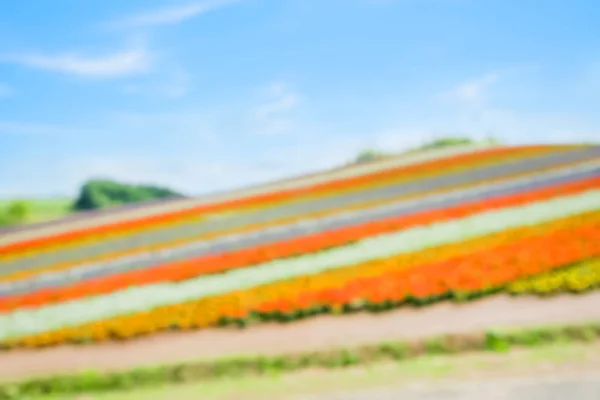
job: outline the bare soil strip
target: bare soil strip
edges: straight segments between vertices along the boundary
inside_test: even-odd
[[[34,375],[42,375],[73,372],[91,368],[101,370],[122,370],[150,364],[164,364],[247,354],[278,354],[329,349],[333,347],[355,346],[376,343],[386,340],[403,340],[443,334],[475,332],[494,327],[521,328],[549,324],[583,323],[600,320],[600,291],[580,296],[564,295],[546,299],[532,297],[512,298],[504,295],[461,305],[446,302],[420,309],[404,308],[376,315],[364,313],[340,316],[324,316],[296,322],[287,325],[267,324],[251,327],[244,330],[230,329],[210,329],[191,332],[177,332],[155,335],[125,343],[107,343],[85,346],[66,346],[37,350],[18,350],[0,354],[0,379],[16,379]]]
[[[289,400],[389,400],[393,399],[414,400],[478,400],[482,399],[497,400],[531,400],[535,399],[556,400],[567,400],[571,399],[584,400],[597,400],[600,395],[600,379],[598,379],[599,370],[585,375],[571,373],[566,375],[559,374],[550,374],[546,376],[530,377],[525,378],[515,377],[487,380],[480,380],[457,382],[446,382],[432,386],[424,384],[420,387],[412,387],[406,388],[390,386],[351,392],[343,392],[289,398]]]

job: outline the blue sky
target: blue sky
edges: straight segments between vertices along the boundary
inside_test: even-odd
[[[73,195],[85,179],[107,177],[121,180],[169,185],[191,195],[312,171],[342,163],[364,148],[400,150],[440,135],[496,136],[509,143],[589,141],[600,138],[600,3],[592,0],[237,0],[222,1],[112,0],[21,0],[0,3],[0,197]]]

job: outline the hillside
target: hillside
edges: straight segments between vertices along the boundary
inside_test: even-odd
[[[194,203],[197,199],[190,202],[181,202],[186,196],[166,188],[149,185],[134,185],[103,180],[90,180],[83,184],[76,199],[60,198],[52,198],[8,200],[0,200],[0,243],[7,242],[14,233],[25,232],[16,236],[22,238],[30,235],[47,234],[63,228],[71,229],[73,221],[79,226],[91,225],[139,215],[145,215],[178,208]],[[383,161],[391,160],[393,163],[409,155],[413,156],[433,149],[448,149],[449,153],[467,148],[485,147],[497,144],[493,139],[480,142],[466,138],[449,137],[435,140],[397,154],[365,150],[349,163],[328,170],[275,182],[270,182],[267,186],[284,182],[293,184],[298,180],[308,180],[338,173],[347,170],[354,171],[356,166],[370,164],[368,168],[377,167]],[[8,209],[16,204],[25,205],[27,209],[25,218],[11,218],[6,219]],[[238,195],[240,191],[235,191],[233,195]],[[253,190],[256,186],[245,189]],[[260,191],[263,185],[258,185]]]
[[[62,232],[85,229],[89,227],[142,218],[157,214],[176,213],[182,210],[188,209],[193,213],[196,206],[209,203],[227,201],[241,197],[258,195],[284,189],[317,184],[331,180],[360,175],[365,173],[440,157],[444,157],[484,148],[490,147],[490,143],[477,143],[468,145],[459,145],[428,152],[416,151],[407,156],[403,154],[383,159],[374,160],[366,164],[348,165],[308,174],[227,191],[212,193],[194,198],[181,199],[177,197],[101,209],[74,213],[62,218],[35,224],[26,224],[10,227],[0,227],[0,245],[51,235],[55,235]]]
[[[506,324],[583,322],[600,317],[596,290],[600,275],[600,146],[465,146],[398,157],[236,191],[150,206],[127,213],[112,213],[3,236],[0,241],[0,341],[7,351],[0,353],[0,373],[20,378],[33,373],[70,372],[83,368],[122,369],[137,363],[177,362],[186,357],[233,355],[253,349],[258,352],[308,350],[333,345],[356,345],[368,340],[404,338]],[[73,350],[63,345],[79,343],[77,360],[66,361]],[[464,304],[458,308],[443,306],[452,302]],[[580,293],[579,298],[567,297],[564,293]],[[378,318],[367,317],[367,312],[379,314]]]

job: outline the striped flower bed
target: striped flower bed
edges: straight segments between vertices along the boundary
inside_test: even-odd
[[[512,158],[555,152],[563,150],[563,148],[547,146],[530,146],[511,148],[492,148],[478,151],[455,154],[440,159],[424,160],[423,162],[375,172],[368,174],[330,181],[310,186],[283,190],[275,192],[196,207],[159,215],[151,216],[134,220],[121,221],[106,225],[69,232],[51,237],[23,241],[0,246],[3,258],[15,253],[28,252],[55,246],[64,246],[65,242],[75,242],[89,238],[103,237],[141,228],[147,228],[184,221],[187,218],[196,216],[200,213],[210,211],[225,210],[230,211],[236,207],[255,206],[259,204],[269,204],[292,199],[300,195],[312,195],[330,191],[349,189],[362,185],[367,185],[395,178],[399,175],[412,179],[417,176],[421,177],[425,174],[435,174],[437,170],[456,167],[468,168],[469,163],[473,166],[483,163],[489,162],[490,158],[504,160]]]
[[[88,296],[115,292],[133,285],[144,285],[183,280],[218,272],[221,273],[246,266],[256,268],[259,263],[277,259],[294,254],[307,254],[304,259],[334,252],[330,250],[314,255],[310,253],[361,239],[372,242],[375,235],[457,218],[503,207],[524,205],[537,200],[551,199],[560,194],[579,193],[587,194],[586,190],[600,185],[600,179],[593,178],[569,183],[565,185],[528,192],[510,196],[498,197],[491,200],[462,204],[452,209],[445,209],[382,220],[377,223],[369,223],[303,237],[297,240],[278,242],[271,245],[220,255],[189,260],[176,264],[169,264],[153,268],[111,275],[105,278],[86,280],[74,285],[52,289],[42,289],[27,293],[14,295],[9,294],[0,299],[0,310],[6,311],[24,307],[40,306],[46,304],[83,298]],[[336,250],[339,253],[348,252],[349,245]],[[289,263],[303,258],[302,256],[282,261]],[[356,247],[362,243],[358,242],[352,246]],[[437,230],[436,226],[430,229]],[[379,247],[376,241],[375,247]]]
[[[40,258],[45,265],[49,259],[57,258],[66,253],[76,253],[81,248],[88,249],[79,255],[87,259],[93,255],[90,247],[94,247],[94,243],[110,243],[97,253],[102,254],[122,246],[129,247],[152,236],[157,237],[158,243],[179,237],[182,232],[191,231],[200,231],[197,226],[204,226],[207,222],[200,218],[214,212],[240,210],[238,203],[244,203],[247,211],[258,211],[263,218],[258,218],[256,223],[266,223],[265,217],[281,204],[291,207],[299,201],[306,202],[317,201],[333,197],[337,204],[341,198],[355,192],[361,202],[360,195],[378,188],[382,190],[394,184],[406,184],[427,178],[454,174],[485,166],[492,169],[491,174],[514,169],[510,164],[531,164],[534,170],[564,162],[582,161],[593,156],[598,157],[597,150],[585,148],[566,148],[547,146],[530,146],[532,147],[491,149],[417,164],[322,184],[317,187],[307,187],[266,195],[258,199],[251,198],[227,203],[210,204],[190,210],[182,210],[176,218],[172,215],[162,215],[150,217],[142,221],[127,221],[109,226],[100,226],[85,232],[69,232],[37,240],[0,247],[0,271],[16,265],[23,269],[22,258],[31,259]],[[289,217],[305,215],[305,207],[301,207],[298,211],[291,213]],[[222,221],[218,221],[217,226],[221,229]],[[423,190],[419,188],[415,194]],[[43,250],[49,246],[51,250]]]
[[[342,312],[363,309],[379,311],[404,304],[425,304],[444,298],[466,299],[504,290],[510,293],[553,293],[560,290],[583,291],[597,287],[596,259],[600,256],[600,149],[534,147],[519,149],[488,150],[488,168],[480,155],[463,155],[451,160],[428,161],[421,166],[403,166],[403,174],[380,171],[378,183],[365,184],[353,177],[357,189],[342,183],[322,186],[338,190],[334,196],[308,190],[305,197],[252,211],[258,220],[267,214],[264,224],[206,237],[199,237],[176,246],[154,249],[91,263],[49,264],[11,271],[8,263],[4,277],[0,275],[0,341],[9,347],[55,345],[68,342],[99,341],[115,338],[127,339],[170,329],[193,329],[233,322],[240,324],[258,320],[288,320],[324,312]],[[379,184],[384,191],[403,180],[400,190],[435,179],[431,166],[447,165],[448,169],[436,175],[451,178],[450,170],[464,172],[478,164],[483,174],[490,179],[436,187],[414,195],[404,191],[384,201],[373,189]],[[272,219],[273,211],[298,204],[320,204],[332,199],[343,204],[334,212],[297,214],[293,221]],[[353,195],[374,192],[373,202],[344,202]],[[522,169],[516,159],[536,160],[530,169]],[[554,289],[532,290],[546,286]],[[505,164],[507,173],[498,168]]]
[[[448,208],[464,203],[480,202],[503,196],[527,192],[532,193],[544,189],[556,190],[579,181],[588,180],[588,185],[595,185],[594,180],[600,171],[600,161],[576,164],[535,174],[500,180],[496,182],[468,186],[464,188],[432,193],[426,193],[416,198],[401,199],[391,202],[370,204],[366,207],[337,209],[335,213],[315,216],[309,215],[286,224],[270,225],[239,231],[211,238],[200,238],[174,246],[151,249],[122,256],[82,264],[52,265],[42,268],[20,270],[0,276],[0,295],[15,293],[43,287],[54,287],[68,283],[133,270],[139,270],[183,259],[196,259],[217,249],[221,252],[229,252],[250,247],[264,246],[270,243],[293,240],[307,235],[336,230],[366,222],[370,222],[417,213],[422,210]],[[272,253],[272,249],[265,249],[266,252]]]

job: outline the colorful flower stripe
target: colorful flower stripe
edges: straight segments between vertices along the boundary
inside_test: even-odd
[[[369,281],[385,286],[384,281],[381,277],[416,268],[421,273],[423,265],[436,264],[447,261],[450,265],[459,258],[467,258],[475,254],[514,245],[533,238],[545,237],[562,232],[570,232],[582,227],[600,226],[600,210],[537,225],[518,228],[505,231],[459,243],[455,243],[421,251],[373,261],[345,268],[302,277],[286,281],[281,281],[244,291],[239,291],[224,295],[230,299],[220,298],[222,304],[234,305],[242,310],[262,310],[266,305],[286,299],[294,302],[298,301],[305,302],[309,299],[307,295],[307,290],[318,291],[322,297],[334,294],[343,287],[365,286]],[[215,308],[214,304],[203,304],[209,308]]]
[[[370,221],[380,220],[424,211],[431,208],[440,208],[453,206],[460,203],[513,194],[520,191],[540,189],[545,186],[557,185],[579,178],[599,175],[600,162],[586,163],[531,177],[511,180],[497,184],[478,185],[467,190],[447,192],[441,195],[424,197],[413,201],[406,201],[358,212],[347,212],[311,221],[303,221],[299,224],[276,227],[253,232],[248,235],[225,236],[209,241],[199,241],[165,251],[155,252],[93,264],[84,264],[63,272],[43,273],[27,279],[8,284],[0,284],[0,295],[11,295],[44,288],[70,284],[80,281],[127,271],[145,269],[161,263],[168,263],[183,258],[197,258],[216,250],[224,253],[285,240],[289,240],[321,231],[337,229]],[[31,274],[35,271],[24,270]]]
[[[331,169],[278,180],[245,188],[207,195],[168,204],[159,203],[151,206],[134,207],[132,219],[153,214],[159,214],[194,205],[219,202],[233,198],[247,197],[253,195],[293,188],[302,187],[319,183],[362,175],[372,172],[456,156],[499,146],[482,143],[456,146],[408,153],[400,157],[394,157],[372,163],[339,167]],[[106,219],[103,214],[100,218],[95,218],[96,212],[91,213],[86,212],[81,216],[59,221],[54,221],[53,226],[39,227],[43,235],[37,235],[28,229],[6,232],[7,234],[0,236],[0,246],[19,241],[35,236],[51,235],[68,230],[104,224],[120,219],[130,213],[119,209],[109,212]]]
[[[240,228],[236,228],[201,234],[191,238],[186,238],[175,241],[169,246],[169,243],[161,243],[161,247],[170,247],[179,242],[189,242],[193,240],[208,239],[215,238],[230,233],[237,234],[255,230],[264,229],[265,227],[282,225],[295,222],[312,217],[317,218],[324,217],[345,211],[355,209],[357,210],[401,200],[415,198],[436,193],[444,193],[451,189],[447,188],[442,188],[444,189],[401,196],[393,199],[379,200],[347,206],[339,209],[334,209],[306,214],[276,220],[270,223],[265,223],[250,225],[246,225]],[[587,164],[578,160],[576,161],[553,165],[548,170],[558,169],[562,173],[571,173],[571,169],[576,169]],[[110,254],[102,253],[102,259],[96,261],[100,262],[113,259],[120,255],[128,255],[135,254],[136,248],[132,250],[126,250]],[[526,173],[500,177],[486,182],[500,182],[514,177],[534,175],[544,171],[544,169]],[[47,269],[53,270],[54,268],[63,269],[77,264],[77,262],[63,262],[57,265],[50,264],[40,268],[40,272]],[[20,277],[30,275],[36,271],[30,271],[30,268],[25,266],[18,268],[14,273],[9,272],[8,275],[15,275]],[[480,182],[470,183],[462,186],[463,188],[480,184]],[[149,247],[156,247],[151,245],[138,245],[143,250]],[[67,244],[63,250],[76,246],[73,244]],[[87,244],[87,241],[76,244],[79,246]],[[40,252],[36,258],[43,256],[43,252]],[[460,189],[461,186],[456,186],[452,189]],[[86,259],[93,263],[93,259],[87,258]],[[11,266],[10,271],[15,270]],[[135,237],[134,234],[129,237]]]
[[[508,290],[511,294],[518,295],[532,294],[545,296],[565,292],[573,292],[577,293],[600,287],[600,258],[592,259],[566,268],[535,276],[511,283],[508,287]]]
[[[257,264],[292,255],[312,252],[381,234],[426,224],[451,220],[484,211],[542,201],[565,195],[580,193],[600,186],[600,177],[544,189],[472,203],[465,203],[455,207],[399,217],[311,235],[301,238],[219,255],[206,256],[198,259],[176,263],[89,280],[76,284],[59,288],[43,289],[25,294],[0,298],[0,310],[7,311],[22,307],[36,307],[42,305],[73,300],[89,296],[110,293],[130,286],[181,280],[207,274],[221,272],[250,265]]]
[[[332,191],[347,189],[371,184],[376,181],[391,179],[401,176],[411,179],[421,174],[447,170],[452,167],[463,166],[468,168],[466,164],[473,166],[479,161],[487,162],[492,157],[498,157],[497,161],[518,157],[528,157],[562,151],[575,151],[581,148],[568,146],[528,146],[526,147],[512,147],[492,148],[481,151],[403,167],[396,169],[390,169],[370,174],[304,187],[232,200],[219,203],[208,204],[184,210],[103,225],[25,241],[0,245],[0,249],[5,256],[11,253],[22,252],[78,240],[85,237],[109,234],[116,231],[148,228],[154,224],[171,223],[196,216],[203,213],[220,211],[262,204],[269,205],[313,194],[317,195]]]
[[[387,301],[401,301],[409,297],[421,298],[440,295],[450,291],[461,292],[478,291],[505,284],[509,282],[556,268],[583,259],[600,255],[600,224],[596,223],[573,229],[560,231],[548,236],[540,236],[471,254],[426,265],[420,265],[407,270],[393,271],[368,279],[360,278],[342,285],[336,285],[335,289],[319,290],[305,290],[298,299],[287,296],[279,301],[258,304],[254,310],[265,312],[284,311],[295,311],[301,303],[334,305],[339,306],[360,300],[376,303]]]
[[[461,243],[443,246],[435,249],[362,264],[351,268],[353,274],[343,276],[345,269],[234,292],[184,303],[160,307],[150,310],[89,323],[81,326],[69,327],[7,341],[10,346],[23,345],[32,347],[59,344],[82,339],[98,342],[116,335],[123,339],[129,339],[140,335],[166,330],[173,326],[183,329],[213,326],[223,317],[245,317],[251,311],[269,312],[274,311],[292,311],[309,308],[320,303],[335,306],[354,301],[362,297],[376,302],[451,289],[464,289],[466,283],[471,288],[481,288],[487,283],[498,282],[502,279],[528,275],[532,272],[531,263],[537,261],[536,271],[557,266],[588,253],[600,251],[600,213],[591,214],[549,223],[539,226],[529,226]],[[565,238],[566,242],[561,242],[569,252],[560,251],[560,246],[550,246],[556,254],[544,252],[546,245]],[[475,285],[472,281],[474,275],[485,280]],[[591,216],[595,224],[580,225]],[[423,286],[423,276],[427,276],[426,282],[435,282],[430,286]],[[585,250],[578,244],[587,238]],[[531,253],[526,252],[532,244],[536,246]],[[332,287],[346,290],[324,290]],[[287,300],[274,301],[280,296]],[[315,294],[310,297],[310,288]]]
[[[565,192],[560,190],[561,188],[558,187],[553,189],[559,189],[559,193],[567,194]],[[462,197],[460,193],[458,193],[458,197],[462,198],[463,202],[465,199],[465,197]],[[336,244],[330,242],[329,245],[334,244]],[[3,288],[3,292],[6,293],[6,292]],[[535,193],[530,193],[533,195],[535,195]],[[582,190],[581,186],[579,190]],[[70,272],[74,272],[76,271],[72,271]],[[403,227],[402,225],[400,228]],[[592,187],[594,187],[593,185]]]
[[[600,159],[600,147],[566,154],[562,153],[505,164],[495,165],[481,169],[476,172],[461,173],[407,184],[395,185],[339,197],[313,200],[308,203],[279,205],[267,211],[226,218],[208,220],[204,223],[182,226],[178,229],[167,229],[156,232],[152,231],[125,239],[108,240],[51,254],[27,258],[3,264],[4,271],[9,272],[42,267],[52,261],[84,260],[94,254],[98,255],[115,247],[123,249],[136,244],[157,244],[169,237],[174,238],[185,236],[191,237],[205,233],[218,231],[226,227],[231,228],[253,222],[270,222],[278,217],[301,215],[308,209],[334,209],[336,205],[361,202],[368,198],[388,198],[403,192],[417,193],[427,188],[431,189],[442,186],[450,188],[461,183],[467,183],[476,180],[483,181],[487,178],[534,170],[552,165],[557,162],[581,160],[595,156],[596,161]],[[273,242],[278,238],[291,240],[294,236],[285,228],[269,234],[268,240],[264,235],[240,235],[231,242],[214,241],[221,244],[210,250],[214,253],[221,253]],[[193,250],[179,257],[173,254],[160,260],[148,259],[137,265],[136,270],[153,266],[162,261],[163,263],[198,257],[210,251],[201,247],[199,251]],[[122,267],[132,269],[135,262],[132,260]],[[339,223],[326,227],[330,229],[342,227]],[[379,218],[394,216],[392,212]],[[53,286],[51,281],[42,286]],[[415,207],[413,212],[424,211]],[[367,221],[363,219],[355,223]]]
[[[174,304],[258,286],[277,281],[324,272],[399,254],[412,252],[449,243],[463,241],[517,227],[540,223],[583,213],[597,209],[600,202],[599,190],[528,205],[479,214],[458,220],[418,227],[397,233],[369,238],[353,245],[290,259],[271,262],[218,275],[204,276],[177,283],[157,284],[131,288],[106,295],[93,297],[27,310],[19,310],[0,316],[0,340],[48,331],[125,314],[143,311],[164,305]]]
[[[56,250],[67,250],[74,247],[83,246],[87,244],[96,243],[100,240],[114,239],[135,237],[135,234],[144,233],[151,231],[164,230],[174,230],[199,223],[202,224],[202,215],[196,215],[192,218],[180,219],[146,227],[137,228],[130,231],[119,231],[99,236],[89,236],[81,241],[69,242],[62,242],[56,247],[51,247],[43,251],[33,251],[32,254],[13,254],[12,259],[0,259],[0,268],[8,261],[14,261],[20,258],[32,257],[44,260],[48,258],[44,256],[49,252],[56,252]],[[344,193],[359,192],[365,189],[373,189],[380,185],[383,186],[388,186],[393,183],[411,181],[431,175],[436,176],[440,175],[439,171],[436,170],[432,171],[425,171],[422,176],[418,174],[406,177],[406,176],[395,177],[391,180],[399,182],[370,182],[368,187],[349,187],[345,191],[325,194],[329,196],[334,195],[343,195]],[[515,156],[499,155],[501,156],[492,157],[478,161],[477,166],[493,165],[498,163],[498,160],[505,161],[507,157],[514,160]],[[473,168],[476,165],[468,165],[460,164],[445,170],[444,174],[454,173]],[[246,211],[255,211],[273,204],[260,204],[257,206],[246,209]],[[312,198],[319,196],[303,196],[302,201]],[[301,200],[293,199],[287,203],[299,202]],[[530,156],[522,156],[520,157],[530,158]],[[555,151],[550,153],[558,153]]]
[[[559,230],[570,231],[582,226],[588,226],[592,223],[600,224],[600,211],[590,214],[585,214],[572,218],[568,218],[534,226],[528,226],[498,233],[464,242],[442,246],[417,252],[360,264],[350,267],[278,282],[242,291],[238,291],[220,296],[205,299],[196,303],[201,310],[223,309],[224,304],[231,314],[227,316],[241,316],[249,310],[263,310],[263,306],[286,299],[294,302],[298,301],[306,306],[309,299],[306,294],[307,290],[318,291],[326,296],[332,295],[345,286],[361,285],[372,280],[381,283],[378,277],[390,273],[396,273],[409,269],[418,268],[422,265],[440,262],[459,257],[467,257],[475,253],[515,243],[533,237],[540,237],[550,235]],[[215,322],[224,315],[221,313],[214,318],[211,323]]]
[[[579,161],[531,172],[489,180],[482,184],[478,182],[455,187],[451,190],[446,188],[422,193],[418,195],[401,196],[392,200],[377,201],[346,207],[332,211],[311,213],[301,218],[296,217],[279,220],[259,226],[245,226],[244,228],[202,235],[196,237],[164,243],[160,246],[142,246],[135,249],[106,254],[95,259],[88,259],[85,264],[74,262],[65,262],[32,269],[21,269],[16,272],[0,275],[0,282],[18,282],[18,290],[34,290],[41,287],[55,286],[57,281],[62,285],[80,280],[85,276],[93,278],[118,272],[149,267],[161,263],[172,262],[183,253],[188,258],[197,258],[204,254],[192,250],[210,247],[206,241],[211,240],[216,244],[227,241],[226,233],[240,238],[258,235],[282,228],[290,232],[297,230],[299,225],[308,222],[316,227],[323,226],[328,230],[341,227],[331,228],[328,221],[343,220],[345,227],[353,224],[352,220],[362,221],[366,219],[376,220],[381,218],[381,210],[387,210],[396,203],[409,205],[420,199],[419,204],[430,204],[431,208],[454,206],[457,201],[473,201],[475,195],[478,201],[495,196],[512,194],[501,191],[537,190],[544,185],[562,185],[568,180],[575,180],[597,175],[600,168],[600,161],[582,163]],[[9,294],[12,287],[0,283],[0,295]],[[289,234],[283,234],[281,240],[290,240]],[[264,244],[253,242],[252,247]],[[388,219],[393,215],[385,211]],[[239,248],[223,251],[235,251]],[[311,222],[308,218],[315,218]]]
[[[61,250],[96,242],[100,239],[104,240],[109,239],[115,239],[133,237],[135,233],[139,233],[157,230],[176,230],[178,227],[182,229],[190,224],[197,224],[199,216],[196,213],[196,218],[174,221],[170,221],[159,226],[151,226],[148,230],[142,227],[131,232],[131,234],[126,231],[117,232],[117,235],[108,234],[101,237],[88,237],[85,241],[79,242],[63,242],[59,245]],[[393,181],[383,182],[372,181],[365,187],[350,187],[345,190],[346,194],[353,192],[360,192],[366,189],[373,189],[379,186],[388,186],[394,183],[404,183],[417,180],[419,178],[424,178],[434,176],[440,176],[439,170],[428,170],[421,174],[415,174],[407,176],[391,177]],[[502,155],[501,155],[480,160],[479,159],[476,166],[497,165],[501,161],[511,160],[516,158],[517,162],[521,158],[530,159],[530,155],[520,155],[520,158],[514,155]],[[449,174],[471,169],[476,165],[462,164],[451,166],[442,173]],[[301,200],[293,199],[287,203],[294,203],[298,201],[303,201],[320,196],[304,196],[299,198]],[[343,191],[338,192],[325,194],[328,196],[337,195],[343,195]],[[43,251],[33,255],[39,258],[45,255]],[[261,204],[259,208],[269,207],[269,204]],[[554,153],[562,154],[562,152],[552,151],[550,155]],[[198,222],[202,225],[202,220]],[[567,153],[573,153],[572,150]],[[574,154],[580,153],[576,151]],[[255,206],[254,211],[257,211]]]

